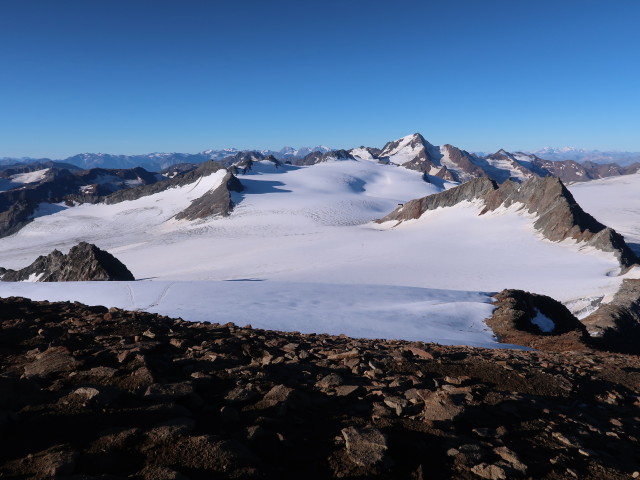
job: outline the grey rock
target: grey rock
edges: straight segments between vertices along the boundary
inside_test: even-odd
[[[558,242],[569,238],[605,252],[612,252],[619,261],[623,274],[640,261],[624,241],[624,238],[613,230],[600,223],[582,209],[559,179],[552,177],[533,177],[520,184],[509,180],[499,186],[495,181],[486,178],[476,178],[457,187],[435,194],[409,201],[378,221],[378,223],[390,221],[400,222],[418,218],[427,211],[443,207],[451,207],[463,201],[483,200],[485,207],[481,214],[495,210],[500,207],[509,207],[515,204],[521,204],[523,209],[537,217],[533,225],[547,239]]]
[[[384,434],[376,429],[362,429],[353,427],[343,428],[341,432],[345,440],[347,452],[352,461],[358,465],[367,467],[375,465],[382,462],[388,449],[387,440]]]
[[[56,346],[58,347],[52,347],[37,355],[34,361],[24,366],[24,372],[26,377],[39,376],[46,376],[54,373],[69,372],[74,370],[81,364],[70,353],[65,347]]]
[[[195,220],[217,215],[228,216],[231,212],[234,206],[231,196],[231,191],[241,192],[244,188],[238,179],[232,173],[227,173],[220,185],[216,188],[206,193],[192,202],[190,206],[175,216],[176,219]]]
[[[19,270],[7,270],[0,280],[5,281],[23,281],[35,277],[40,282],[87,281],[130,281],[135,279],[125,265],[112,255],[92,244],[82,242],[70,249],[69,253],[65,255],[56,249],[47,256],[40,256],[29,266]]]
[[[324,377],[317,382],[316,385],[318,388],[325,389],[336,387],[343,384],[343,380],[341,376],[337,374],[329,374]]]
[[[503,468],[497,465],[483,463],[472,467],[471,471],[475,474],[481,478],[489,480],[503,480],[507,478],[507,474]]]
[[[581,320],[594,337],[594,342],[605,348],[635,354],[640,354],[640,279],[625,279],[611,302],[601,305],[594,313]]]

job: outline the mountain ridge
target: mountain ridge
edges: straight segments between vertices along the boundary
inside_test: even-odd
[[[369,150],[366,155],[384,162],[389,161],[445,180],[463,182],[478,176],[487,176],[501,183],[508,178],[522,179],[534,175],[554,175],[566,182],[583,181],[615,175],[624,175],[640,171],[640,153],[630,152],[604,152],[579,149],[556,149],[548,148],[527,153],[523,151],[508,152],[503,149],[491,154],[476,154],[449,144],[444,144],[440,147],[430,144],[419,132],[395,140],[389,141],[380,149],[376,147],[365,147],[344,149],[349,152]],[[118,155],[99,153],[77,154],[60,161],[83,168],[132,168],[138,166],[151,171],[161,171],[174,165],[187,163],[198,164],[211,160],[222,161],[238,154],[252,152],[267,156],[271,155],[280,161],[303,165],[314,164],[312,158],[336,150],[320,145],[315,147],[284,147],[279,150],[258,150],[229,148],[223,149],[210,149],[197,153],[155,153],[131,155]],[[0,158],[0,165],[50,161],[49,159],[9,158]]]
[[[407,220],[417,219],[427,211],[445,207],[452,207],[462,202],[480,200],[485,204],[479,215],[504,207],[508,208],[513,205],[520,205],[529,213],[537,216],[533,226],[548,239],[555,242],[572,239],[606,252],[613,252],[620,264],[623,274],[640,261],[633,251],[628,247],[621,235],[597,221],[580,207],[561,181],[554,177],[533,177],[520,184],[509,180],[499,186],[495,181],[485,178],[477,178],[451,189],[407,202],[376,222],[395,221],[399,224]]]

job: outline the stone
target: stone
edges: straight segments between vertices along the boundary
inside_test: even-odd
[[[354,385],[340,385],[335,388],[335,392],[336,396],[345,397],[354,396],[358,394],[358,393],[362,391],[361,387]]]
[[[434,358],[432,354],[423,349],[411,346],[409,346],[404,349],[419,358],[427,360],[431,360]]]
[[[343,384],[343,380],[341,376],[337,374],[329,374],[324,377],[317,382],[316,386],[324,390]]]
[[[194,393],[194,389],[193,385],[189,380],[184,382],[172,383],[167,383],[163,384],[155,383],[149,386],[144,393],[145,396],[149,396],[175,398],[186,397]]]
[[[66,256],[56,249],[47,256],[40,256],[30,265],[20,270],[9,270],[1,277],[1,281],[24,281],[35,275],[40,282],[87,281],[131,281],[135,279],[127,267],[111,254],[91,244],[82,242],[71,248]]]
[[[59,346],[49,348],[43,352],[37,355],[32,363],[25,365],[24,370],[25,376],[29,377],[34,376],[46,376],[55,373],[68,372],[76,370],[81,363],[72,356],[67,348]]]
[[[423,420],[438,421],[445,421],[453,419],[462,412],[463,408],[454,404],[449,395],[441,392],[431,392],[423,398],[425,403],[422,415]]]
[[[407,400],[401,397],[395,396],[386,396],[383,401],[386,405],[395,411],[398,416],[402,415],[403,411],[409,404]]]
[[[471,468],[471,471],[478,476],[484,479],[491,480],[503,480],[507,479],[507,475],[504,469],[496,465],[486,464],[488,463],[483,463],[475,466]]]
[[[494,452],[498,455],[513,468],[518,471],[524,474],[527,470],[527,466],[522,463],[519,458],[517,454],[505,446],[501,446],[494,449]]]
[[[225,397],[225,400],[229,403],[238,403],[247,402],[254,399],[258,396],[257,392],[251,388],[239,386],[229,391]]]
[[[376,429],[364,429],[352,427],[348,427],[341,430],[346,443],[346,450],[352,461],[358,465],[366,467],[372,466],[382,462],[388,449],[387,440],[384,434]]]

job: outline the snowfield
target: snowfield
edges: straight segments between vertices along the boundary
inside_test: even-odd
[[[624,236],[627,242],[639,255],[640,253],[640,174],[606,178],[583,183],[577,183],[568,187],[578,203],[599,221],[612,228]]]
[[[16,188],[21,185],[38,182],[45,178],[46,175],[49,170],[48,168],[40,170],[18,174],[14,174],[8,178],[0,178],[0,192],[5,191]]]
[[[231,321],[241,326],[251,323],[252,327],[307,333],[342,333],[355,337],[437,341],[442,344],[463,344],[493,348],[510,347],[496,342],[490,330],[482,321],[492,313],[491,297],[486,293],[369,285],[340,285],[246,280],[223,282],[176,282],[154,281],[122,282],[76,282],[52,284],[40,283],[34,284],[22,283],[2,284],[2,296],[26,296],[38,300],[63,301],[71,297],[86,304],[99,304],[134,310],[142,310],[190,320],[224,323]]]
[[[371,223],[408,200],[440,191],[437,186],[423,181],[421,173],[362,159],[328,162],[308,167],[274,166],[268,162],[256,164],[250,174],[238,176],[246,190],[232,195],[236,207],[230,217],[191,222],[172,218],[192,201],[220,184],[224,170],[189,185],[116,205],[42,206],[33,222],[14,235],[0,240],[0,266],[18,269],[56,248],[65,252],[80,241],[93,243],[117,256],[140,281],[119,283],[30,284],[0,284],[0,294],[54,300],[78,300],[86,303],[146,310],[192,320],[249,323],[256,327],[349,335],[372,338],[399,338],[453,344],[497,346],[483,321],[492,311],[490,292],[514,287],[548,295],[571,305],[583,305],[587,299],[612,296],[623,278],[614,275],[620,269],[614,256],[570,241],[555,243],[545,240],[533,227],[533,219],[514,207],[479,216],[481,205],[470,203],[428,212],[419,219],[396,225]],[[617,190],[615,186],[604,193],[613,206]],[[635,268],[626,276],[638,276]]]

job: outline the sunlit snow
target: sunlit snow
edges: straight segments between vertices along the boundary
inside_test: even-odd
[[[48,168],[40,170],[13,175],[11,177],[12,182],[20,184],[25,184],[38,182],[44,178],[49,170]]]

